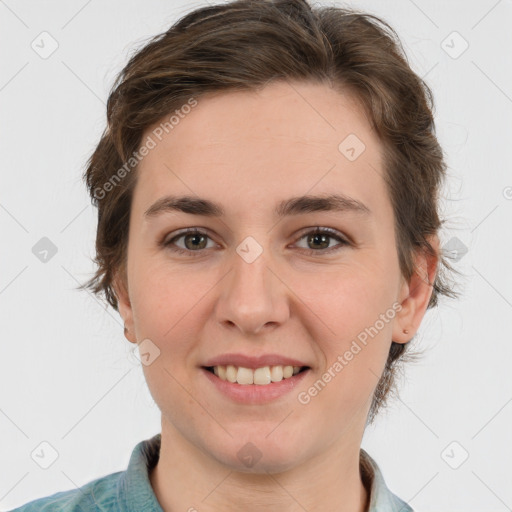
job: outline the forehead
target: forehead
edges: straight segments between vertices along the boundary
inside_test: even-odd
[[[175,116],[173,124],[164,124],[171,116],[164,116],[160,122],[147,129],[143,136],[143,141],[150,137],[156,144],[138,165],[139,178],[134,199],[141,209],[165,194],[183,193],[209,198],[227,197],[233,213],[242,211],[249,197],[260,205],[275,198],[310,193],[330,193],[337,192],[357,196],[362,202],[372,202],[372,197],[383,193],[381,144],[354,97],[336,91],[323,84],[275,82],[258,91],[226,92],[197,98],[197,106],[186,110],[187,114]]]

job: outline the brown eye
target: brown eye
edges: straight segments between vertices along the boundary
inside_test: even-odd
[[[202,249],[206,248],[206,243],[207,236],[200,234],[188,234],[182,236],[184,240],[184,244],[186,248],[191,250],[198,249]]]
[[[205,233],[196,229],[190,229],[181,233],[166,241],[164,241],[162,245],[172,251],[179,253],[185,253],[192,255],[191,253],[198,253],[207,248],[212,248],[207,246],[208,240],[210,237]]]
[[[302,235],[299,240],[306,239],[307,247],[305,249],[308,254],[328,253],[336,251],[349,244],[349,242],[342,237],[338,232],[329,228],[316,228],[316,229],[308,232]],[[330,246],[332,240],[336,240],[339,242],[336,247]]]
[[[308,235],[307,236],[307,243],[313,245],[317,249],[324,249],[328,248],[330,243],[328,239],[334,238],[329,235],[323,234],[316,233]]]

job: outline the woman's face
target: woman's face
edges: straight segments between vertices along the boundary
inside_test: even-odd
[[[274,82],[259,92],[232,92],[201,99],[170,128],[153,127],[144,134],[156,143],[140,163],[131,212],[127,266],[127,294],[119,285],[120,311],[125,320],[131,341],[142,342],[143,367],[151,394],[162,413],[162,435],[180,439],[194,453],[242,471],[282,471],[318,456],[359,446],[374,389],[383,370],[392,339],[400,343],[408,341],[421,321],[432,289],[420,279],[413,286],[402,279],[396,250],[393,212],[384,181],[380,142],[359,108],[349,97],[320,84]],[[290,371],[286,366],[306,367],[305,371],[283,379]],[[230,383],[235,377],[243,383],[255,378],[259,384]],[[336,195],[332,202],[318,200]]]

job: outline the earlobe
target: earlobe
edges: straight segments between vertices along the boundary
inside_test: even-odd
[[[126,274],[123,270],[119,270],[115,274],[112,282],[112,286],[118,302],[118,310],[124,322],[124,334],[127,340],[133,343],[136,343],[136,339],[134,330],[133,313],[129,297]]]
[[[415,256],[415,270],[408,282],[404,279],[400,290],[399,297],[403,297],[401,303],[401,309],[397,315],[393,330],[393,340],[397,343],[408,343],[417,331],[426,312],[433,290],[433,284],[435,279],[439,257],[439,240],[437,236],[432,236],[429,241],[435,253],[431,254],[425,249],[419,250]]]

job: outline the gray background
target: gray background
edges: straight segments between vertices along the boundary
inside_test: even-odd
[[[80,176],[104,126],[106,97],[111,84],[131,52],[187,12],[207,2],[91,0],[33,2],[0,0],[0,131],[1,159],[0,216],[2,242],[0,257],[0,309],[2,333],[0,367],[0,506],[4,511],[36,498],[80,486],[95,478],[125,469],[134,444],[160,431],[159,412],[149,394],[133,346],[124,339],[121,318],[89,294],[74,289],[91,275],[96,218]],[[511,463],[512,457],[512,380],[510,376],[512,311],[511,235],[512,207],[511,135],[512,89],[510,54],[512,47],[512,4],[511,0],[454,1],[400,0],[383,2],[370,0],[337,4],[357,7],[381,16],[397,29],[414,70],[426,79],[435,94],[437,133],[447,156],[450,176],[444,194],[443,213],[449,220],[442,235],[444,248],[467,247],[467,254],[460,253],[456,266],[463,274],[461,300],[444,302],[425,317],[416,345],[427,350],[421,362],[408,367],[400,396],[365,434],[363,445],[380,465],[390,489],[421,511],[512,511]],[[42,254],[43,237],[49,238],[58,252]],[[58,455],[52,464],[52,449],[42,442],[50,443]]]

